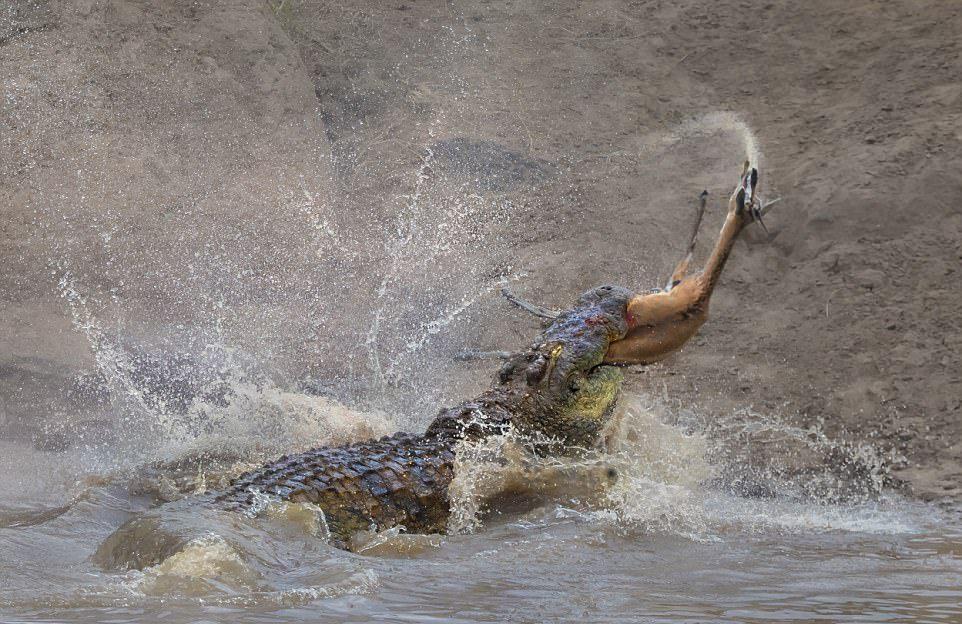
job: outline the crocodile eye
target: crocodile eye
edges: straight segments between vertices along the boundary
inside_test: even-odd
[[[526,381],[529,386],[533,386],[539,383],[544,378],[547,368],[547,361],[540,353],[528,366],[525,371]]]
[[[501,383],[505,383],[512,377],[514,373],[517,368],[516,362],[510,360],[502,366],[499,372],[499,380]]]

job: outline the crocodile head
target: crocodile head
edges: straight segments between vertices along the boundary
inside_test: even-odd
[[[570,448],[588,448],[596,446],[617,401],[624,378],[621,368],[603,364],[609,344],[624,337],[627,331],[626,308],[633,293],[617,286],[606,285],[591,289],[580,296],[576,304],[553,320],[528,350],[510,358],[499,373],[500,389],[517,398],[511,422],[521,433],[538,434],[556,440],[560,446]]]

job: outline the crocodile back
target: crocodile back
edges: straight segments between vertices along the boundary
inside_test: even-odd
[[[434,533],[445,530],[449,507],[447,489],[453,477],[454,450],[451,440],[432,436],[397,433],[380,439],[338,447],[319,448],[281,458],[262,467],[242,475],[226,490],[216,496],[215,502],[226,509],[242,510],[254,507],[258,494],[289,501],[315,504],[323,510],[334,544],[344,547],[355,532],[401,525],[411,532]]]

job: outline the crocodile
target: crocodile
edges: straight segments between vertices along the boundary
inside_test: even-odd
[[[241,476],[214,499],[215,504],[234,510],[248,509],[261,494],[289,501],[315,504],[324,511],[333,544],[344,547],[354,533],[372,528],[383,529],[401,525],[409,532],[436,533],[445,530],[449,507],[447,489],[454,476],[454,460],[459,443],[512,432],[524,438],[538,439],[534,446],[539,453],[569,453],[595,446],[617,399],[624,377],[621,368],[601,365],[611,343],[627,334],[625,311],[631,292],[614,286],[601,286],[582,294],[576,305],[553,321],[527,350],[513,355],[503,364],[490,390],[473,399],[441,411],[421,435],[401,432],[375,440],[331,448],[320,448],[285,457]]]
[[[599,446],[624,382],[623,366],[654,362],[679,349],[707,319],[708,301],[736,237],[748,223],[761,220],[766,207],[756,198],[757,170],[746,166],[729,203],[728,216],[704,272],[688,277],[687,272],[705,205],[705,192],[700,199],[698,216],[686,256],[675,269],[665,288],[639,295],[619,286],[605,285],[588,290],[568,309],[561,311],[540,307],[506,293],[511,302],[545,319],[543,331],[529,347],[516,353],[496,352],[504,361],[488,390],[477,397],[440,411],[422,434],[400,432],[377,439],[342,446],[317,448],[280,458],[238,477],[225,489],[202,496],[207,503],[220,510],[248,511],[264,499],[313,504],[324,512],[332,545],[350,550],[352,536],[361,531],[402,527],[411,533],[440,533],[446,530],[450,509],[448,489],[455,475],[455,462],[460,444],[510,432],[530,441],[534,452],[545,455],[574,455]],[[100,559],[115,562],[126,532],[122,526],[100,548]],[[141,567],[158,561],[162,556],[155,553],[148,559],[122,559],[121,565]]]

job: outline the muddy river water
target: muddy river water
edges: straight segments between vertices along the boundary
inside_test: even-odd
[[[515,469],[505,449],[465,449],[464,473],[453,496],[453,533],[443,536],[416,536],[393,532],[360,536],[356,554],[335,549],[325,542],[323,516],[309,507],[268,505],[253,517],[188,508],[183,521],[195,527],[197,538],[166,561],[143,570],[107,570],[94,558],[98,545],[125,520],[145,510],[159,495],[174,498],[191,489],[203,489],[216,475],[190,465],[202,477],[179,489],[163,470],[117,469],[109,455],[120,451],[93,446],[54,454],[11,442],[3,442],[0,493],[0,615],[2,621],[97,622],[271,622],[294,621],[367,622],[591,622],[642,621],[665,622],[962,622],[962,526],[957,515],[885,492],[856,500],[827,502],[791,495],[788,488],[765,496],[738,494],[718,478],[707,439],[630,397],[620,440],[601,456]],[[618,481],[605,484],[594,478],[600,467],[617,469]],[[497,489],[512,491],[495,505],[485,503]]]

